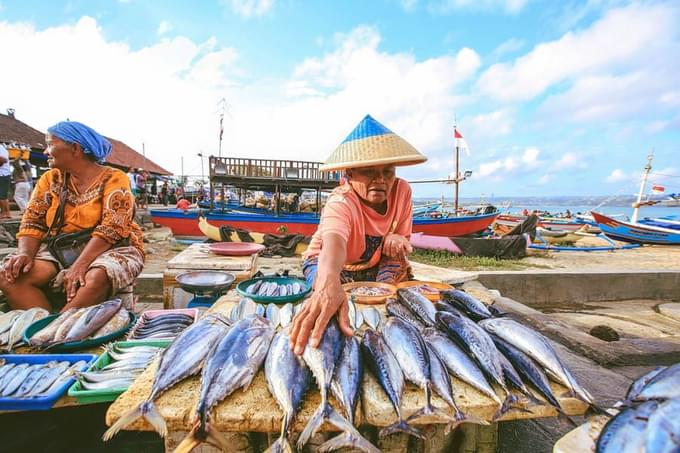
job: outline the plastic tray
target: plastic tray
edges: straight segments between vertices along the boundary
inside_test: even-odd
[[[373,305],[384,304],[388,298],[396,298],[396,286],[389,284],[380,282],[368,281],[360,281],[356,282],[344,283],[342,286],[348,297],[352,296],[355,303],[367,305]],[[361,287],[370,287],[383,288],[389,291],[387,294],[370,296],[368,295],[351,295],[354,289]]]
[[[440,282],[428,281],[416,281],[408,281],[402,282],[397,284],[397,288],[412,288],[416,286],[423,285],[427,285],[431,287],[440,291],[445,290],[451,290],[455,288],[448,284]],[[419,291],[422,295],[431,301],[435,302],[440,300],[440,292],[435,293],[423,292]]]
[[[148,341],[146,340],[140,340],[132,338],[135,332],[144,325],[145,319],[152,319],[161,316],[169,314],[184,314],[189,315],[194,317],[194,323],[198,320],[199,316],[199,310],[195,308],[190,309],[180,309],[158,310],[150,310],[145,312],[138,317],[137,321],[132,329],[128,332],[127,339],[129,341]]]
[[[82,404],[90,404],[113,401],[121,394],[127,390],[127,387],[102,390],[85,390],[80,383],[76,381],[68,390],[68,395],[76,398],[77,401]],[[136,340],[132,341],[120,341],[113,344],[121,348],[131,348],[141,346],[150,346],[167,347],[171,342],[171,340]],[[108,352],[104,352],[92,365],[87,368],[87,371],[98,370],[114,361],[111,357]]]
[[[236,287],[237,292],[242,296],[247,297],[256,302],[265,303],[284,304],[297,301],[303,299],[311,290],[311,286],[305,281],[297,278],[287,277],[260,277],[240,282]],[[278,284],[299,283],[303,288],[301,292],[297,294],[284,296],[260,296],[252,294],[249,294],[244,290],[252,284],[256,283],[258,281],[266,282],[273,281]]]
[[[259,252],[265,249],[265,246],[261,244],[242,242],[219,242],[209,244],[208,248],[210,252],[220,255],[229,256],[248,256]]]
[[[21,398],[0,397],[0,410],[46,410],[51,409],[57,399],[61,397],[76,379],[71,377],[67,382],[54,391],[42,397],[19,399]],[[71,364],[81,360],[89,362],[82,367],[80,371],[87,369],[95,360],[98,356],[91,354],[9,354],[7,355],[0,355],[0,358],[4,359],[9,363],[26,363],[33,364],[46,363],[52,361],[67,361]]]
[[[87,339],[79,341],[69,342],[50,348],[47,352],[68,352],[91,348],[111,341],[124,335],[127,331],[136,322],[136,314],[129,312],[130,321],[127,326],[110,334],[95,338]],[[54,314],[32,323],[24,332],[24,341],[28,344],[31,337],[58,317],[60,314]]]

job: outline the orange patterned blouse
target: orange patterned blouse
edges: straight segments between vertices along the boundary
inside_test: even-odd
[[[105,170],[84,193],[80,194],[71,181],[69,181],[67,201],[64,213],[64,223],[59,233],[72,233],[94,227],[93,236],[114,244],[125,238],[129,238],[129,245],[135,247],[144,256],[142,229],[134,222],[134,197],[131,192],[129,180],[126,174],[119,170],[107,166]],[[43,239],[55,217],[59,204],[59,196],[63,183],[63,176],[59,169],[51,169],[41,176],[37,183],[22,219],[17,237],[25,236]]]

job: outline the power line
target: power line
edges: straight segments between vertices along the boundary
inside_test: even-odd
[[[659,173],[653,172],[650,173],[650,174],[658,176],[669,177],[680,178],[680,175],[672,175]]]

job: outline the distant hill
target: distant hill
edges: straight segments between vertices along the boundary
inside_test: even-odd
[[[636,200],[636,197],[625,195],[616,195],[612,196],[576,196],[520,197],[501,197],[485,198],[484,201],[497,206],[505,206],[509,204],[516,207],[527,206],[596,206],[604,202],[607,206],[628,207]],[[480,203],[480,198],[472,198],[466,197],[460,199],[460,205],[475,205]],[[418,204],[423,203],[440,201],[442,198],[414,197],[414,201]],[[451,204],[454,199],[445,197],[445,204]],[[665,199],[664,195],[652,199]]]

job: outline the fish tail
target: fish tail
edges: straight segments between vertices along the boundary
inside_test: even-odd
[[[153,401],[145,401],[136,408],[131,410],[122,416],[104,433],[103,438],[104,442],[110,440],[113,436],[136,420],[140,417],[144,417],[163,438],[167,435],[167,427],[163,417],[159,414]]]
[[[457,421],[455,417],[440,409],[434,407],[431,403],[431,392],[429,384],[425,387],[426,399],[426,405],[406,419],[406,423],[411,423],[415,421],[419,421],[423,423],[441,423],[450,422],[452,423]]]
[[[197,435],[200,428],[200,422],[197,422],[192,428],[186,437],[179,443],[173,453],[189,453],[195,448],[203,442],[203,441],[198,438]]]
[[[403,419],[399,419],[398,421],[382,429],[379,433],[380,438],[399,432],[405,433],[424,440],[426,438],[423,434],[419,429],[409,426]]]
[[[337,428],[344,431],[348,443],[347,445],[368,453],[376,453],[380,451],[368,440],[362,436],[360,432],[355,428],[353,424],[329,405],[326,415],[326,420]]]
[[[292,447],[287,438],[283,437],[279,437],[264,453],[293,453]]]
[[[137,407],[131,410],[124,414],[104,433],[102,437],[103,441],[108,441],[120,431],[137,419],[142,416],[142,409],[143,403]]]
[[[343,448],[349,448],[355,450],[359,450],[366,453],[380,453],[380,450],[369,441],[362,436],[357,436],[350,432],[343,432],[343,433],[327,441],[320,446],[317,451],[320,453],[325,453],[334,451]]]
[[[310,418],[307,424],[298,438],[297,445],[297,450],[302,450],[311,437],[316,433],[321,426],[329,409],[332,409],[327,401],[322,403]]]
[[[512,409],[516,409],[522,412],[531,413],[531,411],[523,407],[519,404],[519,400],[517,396],[512,394],[513,393],[508,392],[506,398],[503,402],[501,406],[494,416],[492,420],[496,420],[502,417],[506,413]]]

